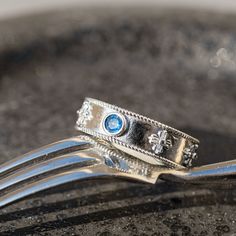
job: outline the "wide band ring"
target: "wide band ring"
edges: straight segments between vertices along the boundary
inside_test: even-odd
[[[80,110],[78,110],[78,119],[76,125],[76,129],[93,136],[110,142],[117,148],[148,163],[155,165],[167,165],[175,168],[184,166],[189,167],[194,159],[197,157],[196,151],[200,141],[178,130],[146,117],[98,100],[90,98],[86,98]]]

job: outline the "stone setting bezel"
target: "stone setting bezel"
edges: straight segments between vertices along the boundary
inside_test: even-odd
[[[103,118],[102,125],[104,131],[111,136],[119,136],[121,135],[127,130],[128,124],[126,117],[124,115],[114,112],[112,112],[108,114]],[[122,124],[120,128],[117,132],[111,132],[107,129],[106,124],[107,119],[111,116],[112,116],[114,115],[120,118],[122,122]]]

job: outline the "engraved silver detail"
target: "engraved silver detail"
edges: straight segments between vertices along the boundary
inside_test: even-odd
[[[124,151],[133,156],[134,156],[143,161],[155,165],[166,165],[171,168],[183,168],[182,163],[184,162],[183,149],[191,144],[198,143],[198,140],[177,130],[153,120],[148,118],[112,105],[87,97],[85,101],[89,102],[92,107],[92,113],[93,117],[91,121],[87,122],[85,125],[77,124],[76,128],[80,131],[87,134],[91,135],[97,138],[105,140],[112,143],[117,148],[122,151]],[[126,132],[121,135],[112,135],[104,130],[104,117],[111,113],[118,113],[123,115],[127,118],[127,122],[131,124]],[[141,122],[150,127],[142,132],[143,138],[147,138],[142,142],[138,143],[134,140],[140,135],[133,128],[133,122]],[[150,137],[150,139],[158,138],[158,131],[164,131],[163,136],[167,131],[168,135],[166,139],[161,138],[160,146],[158,148],[157,146],[152,148],[155,144],[150,144],[149,141],[148,136],[151,136],[152,134],[156,134],[156,138],[155,136]],[[171,149],[176,142],[175,148],[173,150]],[[134,133],[131,132],[135,132],[136,136],[132,136]],[[153,129],[152,133],[149,132]],[[154,149],[154,148],[156,149],[156,153]]]
[[[192,161],[196,159],[197,157],[197,155],[196,150],[197,150],[199,145],[197,144],[194,144],[190,145],[191,146],[185,148],[183,152],[184,162],[183,160],[183,165],[188,166],[192,166]]]
[[[86,125],[87,121],[91,120],[93,118],[92,113],[92,108],[91,104],[87,101],[85,101],[82,106],[80,110],[77,111],[78,116],[77,125],[81,126]]]
[[[166,158],[161,156],[157,156],[156,154],[149,151],[147,151],[144,149],[139,148],[133,145],[123,142],[112,136],[110,136],[104,135],[86,128],[82,127],[77,127],[77,129],[92,136],[94,136],[100,140],[105,140],[109,142],[118,144],[119,145],[123,146],[132,150],[137,151],[148,156],[153,157],[156,161],[156,159],[161,161],[162,163],[166,165],[170,168],[185,168],[181,165],[179,165],[179,164],[167,159]]]
[[[158,134],[153,134],[148,137],[149,143],[152,144],[152,150],[153,150],[155,154],[159,154],[163,153],[164,149],[167,149],[171,147],[172,146],[172,142],[170,138],[168,138],[168,132],[165,130],[160,130],[156,133]]]
[[[189,135],[167,125],[163,124],[159,122],[144,116],[127,110],[116,106],[108,103],[91,98],[86,98],[87,100],[85,101],[92,101],[92,103],[96,104],[105,108],[109,108],[125,115],[131,116],[140,120],[140,121],[148,123],[148,124],[156,126],[162,129],[164,129],[172,134],[174,134],[180,136],[189,140],[195,143],[199,143],[199,140]]]

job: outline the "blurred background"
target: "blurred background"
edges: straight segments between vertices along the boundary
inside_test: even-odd
[[[0,136],[1,162],[38,147],[78,133],[74,129],[76,118],[76,110],[80,107],[85,96],[94,97],[145,115],[187,132],[200,139],[199,159],[194,165],[199,165],[236,158],[236,63],[236,2],[232,0],[216,1],[209,0],[192,2],[186,0],[130,1],[123,0],[118,2],[88,0],[90,1],[63,0],[43,1],[14,0],[0,1]],[[160,182],[155,187],[115,180],[104,181],[99,180],[81,184],[76,183],[42,193],[13,205],[3,210],[0,216],[0,231],[2,235],[103,235],[232,235],[236,233],[235,220],[235,200],[236,192],[230,183],[219,186],[195,186]]]

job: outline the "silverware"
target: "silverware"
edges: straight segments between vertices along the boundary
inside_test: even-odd
[[[233,176],[236,174],[236,160],[218,163],[189,169],[182,167],[178,169],[174,169],[161,166],[152,165],[119,151],[108,143],[85,135],[79,136],[63,140],[49,145],[14,159],[0,166],[0,207],[1,207],[43,190],[74,181],[80,181],[92,178],[111,177],[117,177],[154,184],[157,182],[158,178],[166,180],[177,181],[201,183],[206,183],[206,181],[212,181]]]

